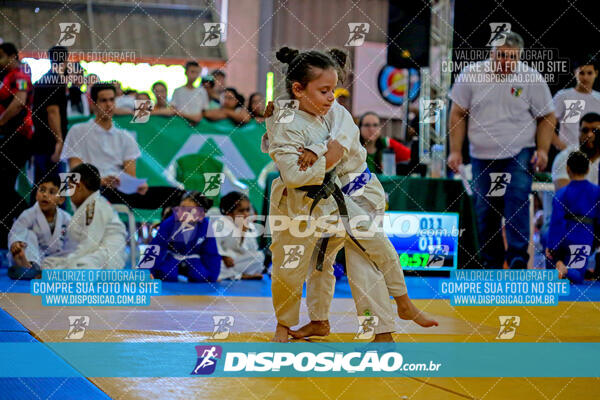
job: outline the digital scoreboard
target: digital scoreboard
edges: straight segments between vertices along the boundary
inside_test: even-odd
[[[457,268],[457,253],[459,232],[459,215],[455,213],[398,212],[392,211],[385,213],[383,229],[398,253],[402,268],[409,270],[452,270]]]

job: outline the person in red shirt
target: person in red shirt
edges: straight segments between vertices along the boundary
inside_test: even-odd
[[[14,218],[27,208],[27,203],[15,190],[15,182],[30,155],[30,148],[29,144],[33,131],[31,108],[33,97],[33,89],[28,66],[19,61],[18,51],[14,44],[5,42],[0,44],[0,189],[4,193],[0,198],[0,248],[5,248],[8,233]]]
[[[381,137],[381,120],[377,114],[369,111],[363,114],[359,119],[360,137],[361,142],[367,151],[367,163],[370,171],[379,174],[383,172],[382,160],[384,148],[390,148],[395,152],[396,158],[396,163],[410,160],[411,156],[411,149],[394,139],[385,137]]]

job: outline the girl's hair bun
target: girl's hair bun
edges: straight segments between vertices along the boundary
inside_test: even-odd
[[[345,51],[338,49],[334,48],[328,51],[328,55],[333,58],[334,61],[338,64],[341,69],[344,69],[346,65],[347,59],[347,55]]]
[[[282,47],[282,48],[278,50],[276,54],[276,58],[281,62],[286,64],[290,64],[295,57],[299,54],[299,51],[288,47]]]

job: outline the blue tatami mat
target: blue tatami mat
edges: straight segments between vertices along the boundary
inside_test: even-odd
[[[200,295],[266,297],[271,297],[271,279],[266,275],[261,281],[225,281],[214,283],[196,283],[162,282],[162,295]],[[405,276],[410,297],[414,299],[436,299],[441,298],[438,292],[440,288],[440,283],[449,278],[443,277],[427,277]],[[560,301],[600,301],[600,282],[585,282],[578,285],[571,285],[570,295],[560,297]],[[30,293],[30,282],[24,281],[13,281],[7,276],[5,271],[0,270],[0,292],[19,293]],[[351,298],[351,293],[347,277],[343,277],[336,282],[335,298]]]

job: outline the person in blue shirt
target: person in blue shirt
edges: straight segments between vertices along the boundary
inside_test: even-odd
[[[596,245],[594,231],[600,220],[600,187],[585,179],[589,169],[589,160],[584,153],[577,151],[570,154],[567,163],[567,170],[571,183],[557,191],[553,201],[553,209],[548,234],[548,247],[547,251],[549,266],[557,269],[561,278],[567,278],[574,283],[580,283],[584,280],[588,259]]]
[[[172,214],[162,221],[158,228],[158,232],[150,244],[159,246],[158,253],[154,262],[151,272],[154,277],[166,281],[178,281],[178,275],[187,276],[189,282],[216,282],[220,272],[221,258],[219,254],[215,237],[211,233],[209,218],[205,217],[205,213],[212,205],[212,200],[208,199],[197,192],[192,191],[184,194],[179,206],[173,208]]]

